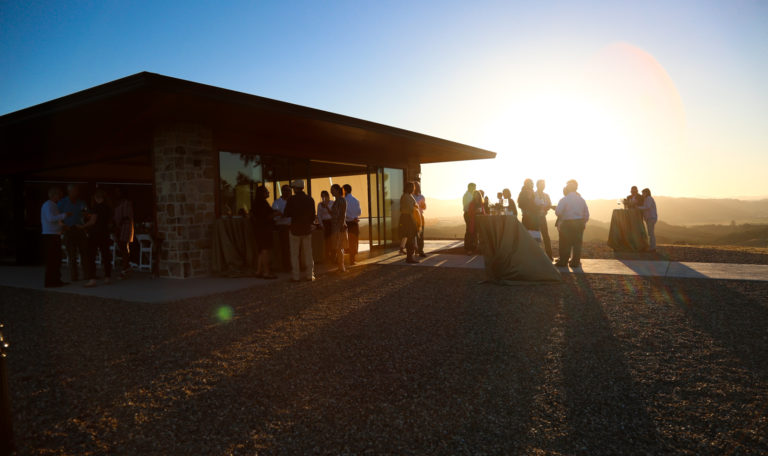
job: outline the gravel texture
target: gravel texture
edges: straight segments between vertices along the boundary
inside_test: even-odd
[[[284,280],[220,296],[160,304],[141,304],[6,288],[1,290],[0,315],[10,342],[9,369],[19,454],[143,454],[662,454],[766,454],[768,444],[768,283],[567,274],[562,284],[508,287],[480,284],[484,271],[375,265],[356,268],[346,275],[324,275],[317,282],[293,284]]]

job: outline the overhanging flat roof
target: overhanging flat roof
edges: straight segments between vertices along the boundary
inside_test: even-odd
[[[438,138],[355,118],[248,94],[146,72],[142,72],[0,117],[0,167],[7,173],[22,173],[113,159],[151,152],[154,129],[163,124],[186,123],[209,127],[213,133],[214,148],[236,152],[277,155],[402,167],[406,163],[429,163],[494,158],[496,153]]]

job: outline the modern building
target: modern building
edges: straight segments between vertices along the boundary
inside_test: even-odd
[[[118,185],[133,200],[139,228],[152,225],[164,240],[160,257],[160,274],[172,277],[191,277],[209,274],[212,227],[217,218],[248,213],[255,185],[267,185],[273,198],[280,196],[280,185],[299,178],[307,180],[310,194],[319,202],[320,191],[328,189],[332,183],[350,183],[363,208],[361,236],[374,249],[397,242],[397,206],[405,180],[418,180],[421,164],[452,161],[495,158],[494,152],[355,118],[147,72],[143,72],[0,117],[0,213],[0,247],[4,256],[15,255],[18,261],[34,259],[39,231],[39,209],[51,184],[81,183],[89,195],[97,186],[109,190]]]

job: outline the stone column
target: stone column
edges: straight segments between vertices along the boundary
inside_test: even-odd
[[[215,220],[215,188],[217,164],[217,157],[213,148],[211,130],[199,126],[175,124],[156,129],[154,137],[154,162],[158,232],[164,239],[159,261],[160,275],[166,277],[185,278],[208,275],[210,270],[212,227]]]

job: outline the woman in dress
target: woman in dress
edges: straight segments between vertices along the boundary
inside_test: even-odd
[[[271,207],[267,201],[270,193],[268,189],[263,186],[258,186],[256,192],[255,199],[252,205],[250,214],[254,225],[256,236],[257,252],[258,250],[256,278],[275,279],[278,277],[272,273],[270,267],[270,253],[273,247],[273,237],[274,219],[277,214]]]
[[[331,208],[331,237],[330,241],[332,250],[335,256],[338,267],[338,272],[347,272],[344,263],[343,241],[346,234],[346,201],[341,186],[334,184],[331,188],[331,193],[335,199]]]
[[[318,204],[316,214],[317,212],[317,217],[318,223],[323,230],[325,253],[325,258],[330,261],[333,261],[333,252],[331,244],[332,219],[331,210],[332,204],[330,200],[330,195],[328,191],[323,190],[321,193],[321,200]]]

